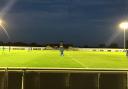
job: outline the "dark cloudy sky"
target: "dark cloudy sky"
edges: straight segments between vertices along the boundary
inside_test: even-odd
[[[121,46],[123,43],[123,31],[122,31],[118,28],[118,24],[123,20],[127,20],[128,16],[128,0],[0,0],[0,15],[3,20],[5,20],[6,24],[6,28],[10,36],[11,41],[35,42],[57,42],[62,40],[67,43],[72,43],[78,45],[97,45],[101,43],[104,43],[109,44],[115,42],[119,43]],[[0,40],[7,40],[7,38],[2,30],[1,32],[0,30]]]

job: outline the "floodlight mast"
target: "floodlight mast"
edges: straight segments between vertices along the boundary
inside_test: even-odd
[[[123,22],[120,24],[120,28],[124,30],[124,52],[126,49],[126,31],[128,28],[128,22]]]

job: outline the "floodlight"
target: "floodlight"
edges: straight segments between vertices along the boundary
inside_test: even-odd
[[[2,24],[2,20],[0,18],[0,26]]]
[[[6,29],[5,28],[4,23],[3,25],[3,21],[4,20],[0,19],[0,29],[1,27],[7,36],[9,40],[9,38],[10,38],[8,33]]]
[[[119,25],[121,29],[126,29],[124,30],[128,29],[128,22],[123,22]]]

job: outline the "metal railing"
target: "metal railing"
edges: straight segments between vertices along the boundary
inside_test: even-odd
[[[0,89],[31,89],[29,88],[33,86],[37,89],[42,89],[43,86],[46,89],[50,89],[50,88],[56,89],[60,89],[60,87],[61,87],[65,87],[61,89],[73,89],[75,85],[76,88],[74,89],[79,89],[83,87],[90,89],[101,89],[105,89],[104,86],[109,88],[109,89],[113,89],[113,87],[111,88],[108,85],[110,84],[111,86],[111,81],[116,82],[115,83],[115,85],[113,85],[115,88],[116,89],[118,85],[119,88],[117,89],[128,89],[128,69],[115,69],[105,68],[107,69],[99,68],[100,69],[96,68],[59,68],[31,68],[21,67],[17,68],[11,67],[3,67],[1,68],[0,69],[0,73],[3,73],[3,75],[2,75],[4,80],[1,80],[0,82],[3,82],[0,84],[5,84]],[[16,75],[17,76],[18,76],[16,80],[19,81],[19,85],[15,85],[15,83],[13,83]],[[43,85],[45,82],[46,80],[46,83],[50,83],[45,85],[47,85],[48,86]],[[59,87],[53,86],[52,83],[54,84],[59,86]],[[62,84],[59,82],[65,83],[61,85]],[[36,83],[36,85],[34,81],[38,82]],[[107,80],[106,84],[105,82]],[[108,80],[109,80],[110,80],[109,83]],[[30,77],[33,76],[35,77]],[[14,78],[12,78],[13,76]],[[105,78],[109,78],[107,79]],[[51,87],[50,86],[51,83]],[[106,85],[104,85],[105,83]],[[33,87],[32,89],[34,89]],[[16,86],[18,87],[15,87]],[[92,87],[93,85],[93,88]]]

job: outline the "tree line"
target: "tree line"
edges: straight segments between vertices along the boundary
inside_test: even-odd
[[[4,42],[0,41],[0,46],[19,46],[32,47],[44,47],[48,46],[53,47],[59,47],[60,43],[38,43],[34,42],[30,43],[22,42]],[[107,45],[103,43],[101,44],[100,44],[96,46],[92,46],[86,45],[82,46],[71,44],[64,44],[65,49],[66,48],[70,47],[74,47],[87,48],[122,48],[120,47],[119,46],[117,43],[112,43],[109,45]],[[126,48],[128,48],[128,39],[126,42]]]
[[[108,45],[107,45],[103,43],[101,44],[97,45],[99,46],[94,46],[94,48],[122,48],[124,47],[120,47],[117,43],[112,43]],[[128,39],[126,42],[126,47],[128,50]],[[87,45],[85,45],[84,48],[89,48],[89,46]]]

